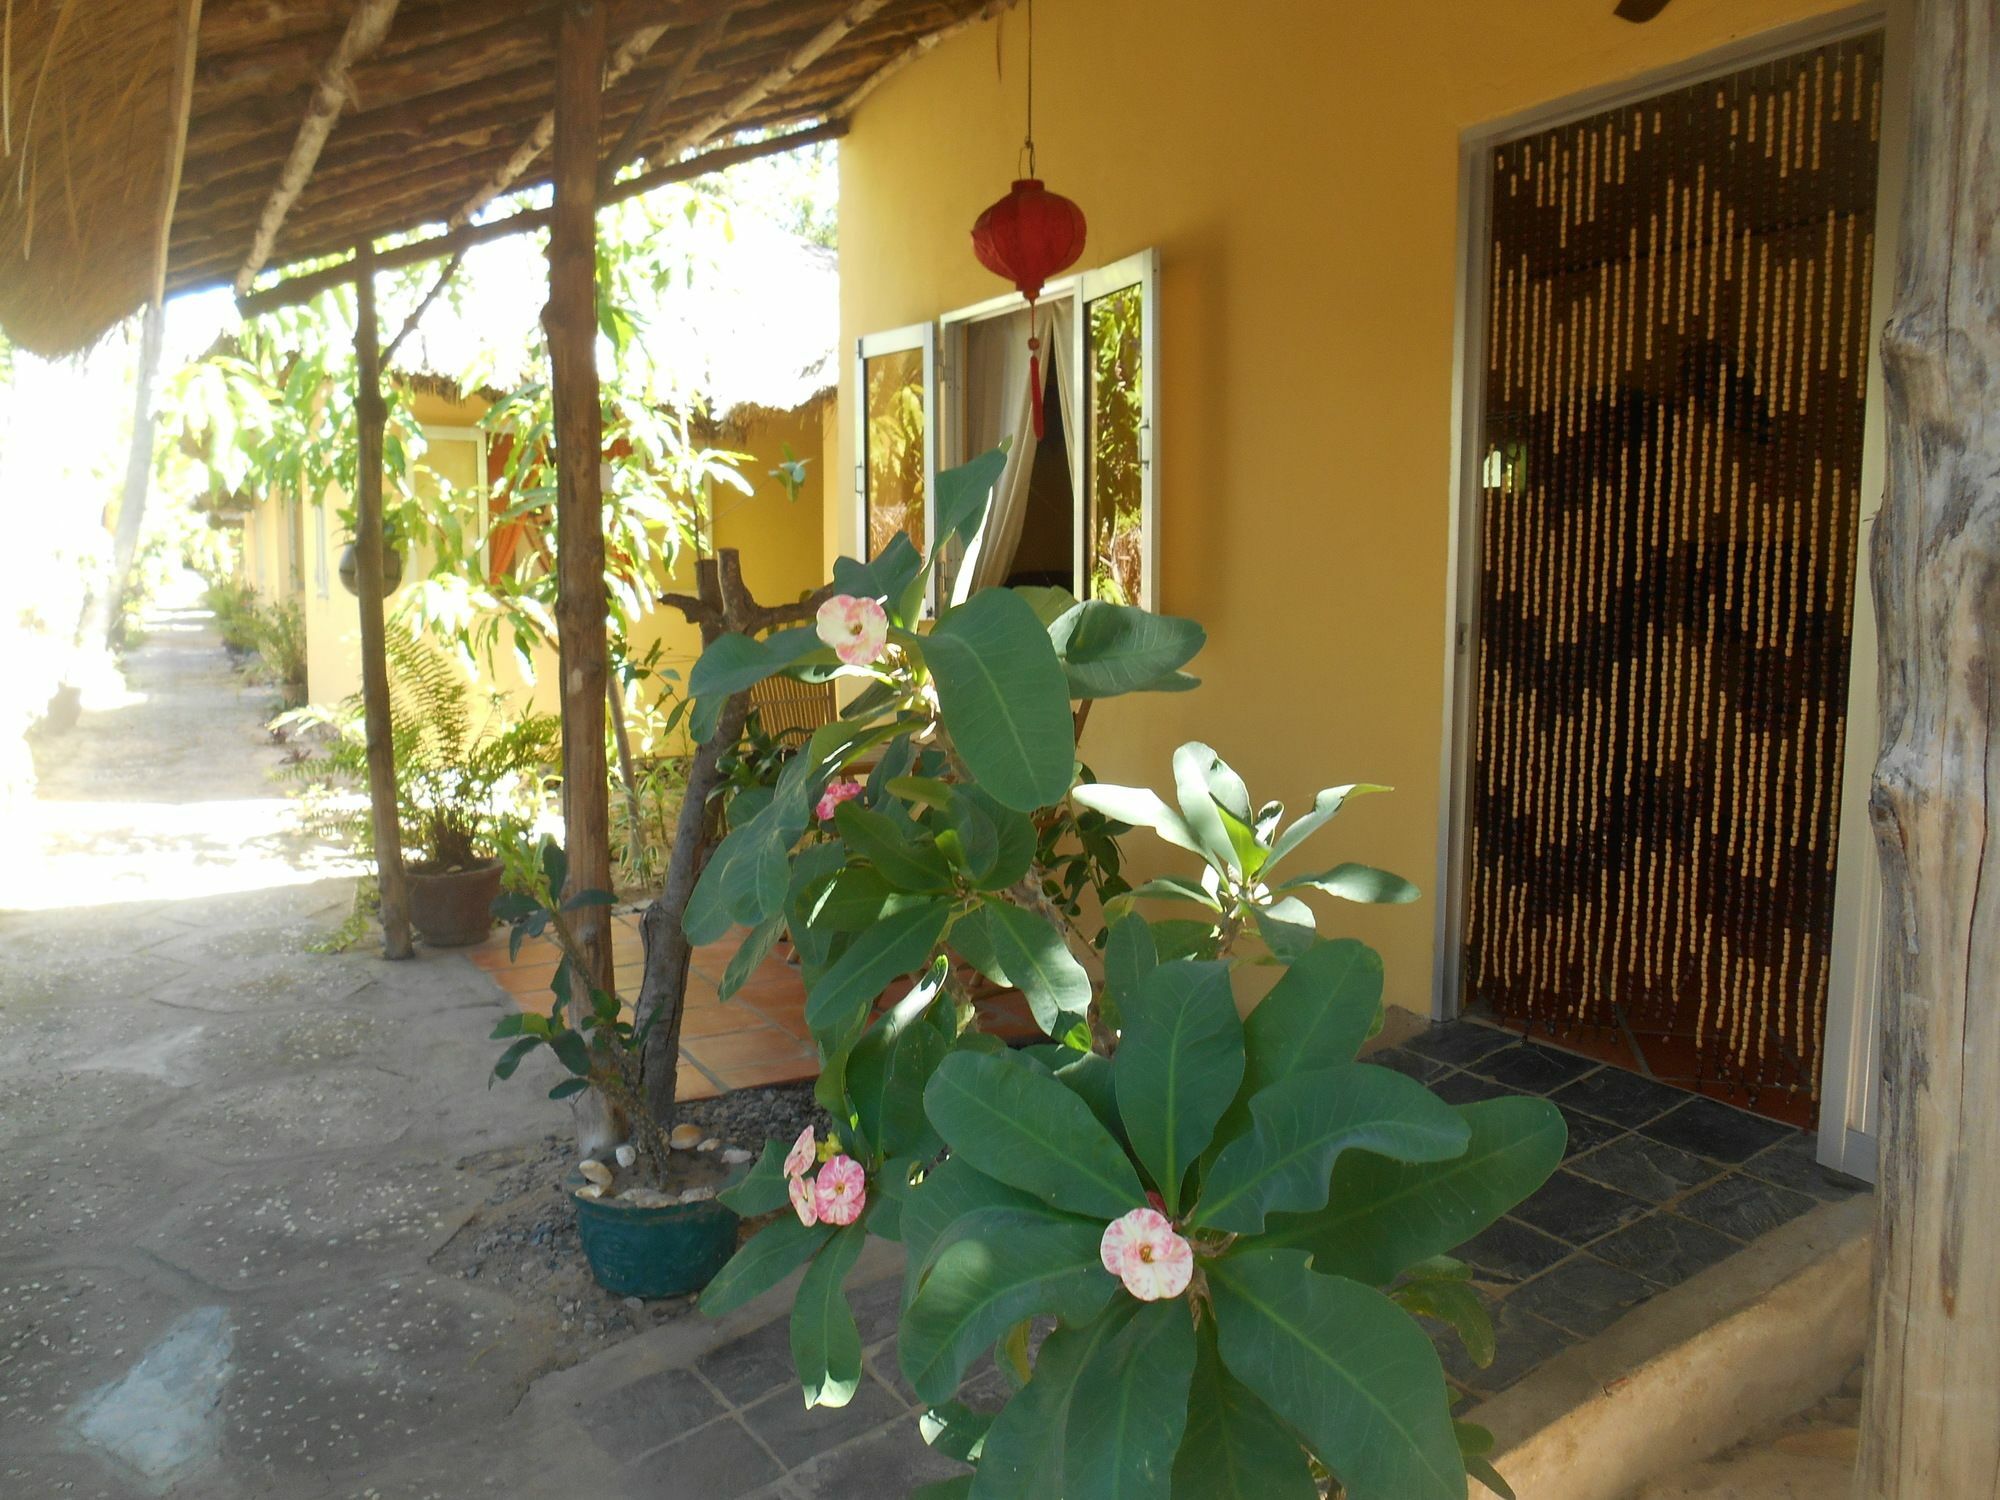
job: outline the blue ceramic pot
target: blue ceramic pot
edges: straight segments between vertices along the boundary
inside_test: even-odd
[[[694,1293],[705,1287],[735,1252],[740,1219],[736,1212],[714,1200],[647,1208],[626,1206],[618,1199],[589,1199],[573,1197],[583,1247],[597,1282],[615,1295],[652,1299]]]

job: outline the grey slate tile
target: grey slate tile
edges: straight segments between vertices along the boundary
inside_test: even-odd
[[[1367,1063],[1388,1068],[1427,1085],[1431,1084],[1454,1071],[1450,1064],[1398,1047],[1389,1047],[1365,1055],[1361,1060]]]
[[[1723,1233],[1668,1212],[1659,1210],[1593,1244],[1592,1253],[1609,1263],[1642,1276],[1660,1287],[1672,1287],[1734,1253],[1740,1246]]]
[[[742,1407],[785,1384],[795,1384],[797,1377],[790,1350],[788,1319],[780,1317],[730,1343],[710,1351],[698,1360],[696,1367],[728,1400]]]
[[[1623,1132],[1618,1126],[1568,1107],[1557,1105],[1567,1127],[1568,1137],[1565,1149],[1565,1162],[1618,1138]]]
[[[1581,1252],[1509,1293],[1508,1301],[1580,1337],[1590,1337],[1610,1326],[1627,1311],[1653,1296],[1656,1288],[1637,1275]]]
[[[1794,1133],[1793,1127],[1747,1113],[1713,1099],[1696,1096],[1642,1128],[1643,1134],[1697,1155],[1732,1164],[1744,1161]]]
[[[682,1369],[669,1369],[640,1377],[607,1393],[585,1410],[580,1419],[596,1444],[612,1458],[623,1463],[672,1441],[724,1414],[725,1408],[692,1372]]]
[[[788,1479],[804,1500],[885,1500],[905,1496],[919,1485],[964,1474],[967,1468],[924,1445],[914,1418],[906,1418],[880,1428],[792,1472]]]
[[[1819,1163],[1816,1157],[1818,1138],[1803,1132],[1796,1133],[1748,1160],[1741,1169],[1746,1173],[1823,1201],[1838,1201],[1869,1189],[1867,1183]]]
[[[873,1376],[865,1373],[848,1406],[841,1408],[823,1406],[808,1410],[798,1389],[780,1390],[742,1411],[741,1420],[789,1467],[800,1465],[849,1441],[886,1422],[907,1419],[907,1407]]]
[[[666,1447],[647,1455],[626,1469],[625,1500],[732,1500],[773,1484],[784,1475],[781,1467],[734,1417],[715,1422]]]
[[[1439,1342],[1440,1359],[1450,1380],[1484,1395],[1498,1394],[1576,1341],[1571,1334],[1512,1304],[1511,1298],[1502,1303],[1494,1318],[1496,1349],[1494,1361],[1483,1370],[1474,1365],[1455,1335],[1447,1335],[1448,1342]]]
[[[1508,1096],[1516,1092],[1499,1083],[1466,1071],[1459,1071],[1428,1085],[1432,1092],[1449,1104],[1459,1105]]]
[[[1472,1266],[1483,1280],[1502,1283],[1517,1283],[1548,1269],[1571,1253],[1568,1245],[1524,1224],[1503,1217],[1451,1253]]]
[[[1688,1100],[1687,1093],[1625,1069],[1607,1066],[1578,1078],[1555,1091],[1551,1096],[1558,1104],[1571,1107],[1629,1129],[1638,1128]]]
[[[1512,1044],[1516,1038],[1511,1033],[1470,1019],[1461,1019],[1437,1025],[1403,1043],[1404,1049],[1453,1066],[1462,1066],[1490,1052]]]
[[[1626,1134],[1566,1164],[1567,1170],[1656,1204],[1665,1202],[1716,1177],[1719,1169],[1713,1164],[1680,1149],[1639,1134]]]
[[[1533,1042],[1520,1042],[1511,1047],[1486,1054],[1467,1066],[1474,1072],[1522,1092],[1545,1094],[1591,1071],[1598,1066],[1593,1060]]]
[[[1676,1207],[1681,1214],[1745,1241],[1753,1240],[1812,1209],[1814,1200],[1800,1193],[1739,1173],[1732,1173],[1691,1195]]]
[[[1534,1194],[1511,1211],[1511,1217],[1578,1247],[1643,1216],[1649,1210],[1646,1201],[1560,1169]]]

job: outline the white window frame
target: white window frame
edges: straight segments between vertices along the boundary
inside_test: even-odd
[[[489,471],[489,433],[483,426],[474,425],[421,423],[419,427],[427,449],[434,440],[471,443],[474,448],[477,479],[477,503],[474,508],[478,540],[476,551],[482,580],[490,568],[491,498],[491,481]]]
[[[867,457],[867,362],[872,358],[921,349],[924,416],[924,532],[927,549],[936,539],[936,480],[939,469],[938,335],[936,322],[925,322],[861,336],[857,339],[854,360],[854,465],[853,512],[855,520],[855,555],[863,561],[869,561]]]
[[[1151,248],[1087,272],[1077,278],[1074,359],[1078,385],[1077,439],[1072,445],[1077,457],[1074,572],[1079,597],[1088,597],[1087,526],[1091,505],[1087,489],[1087,467],[1082,457],[1088,448],[1093,405],[1088,343],[1088,315],[1091,302],[1136,285],[1142,295],[1141,350],[1142,381],[1139,456],[1141,475],[1141,598],[1134,602],[1148,611],[1160,608],[1157,437],[1159,401],[1159,251]]]

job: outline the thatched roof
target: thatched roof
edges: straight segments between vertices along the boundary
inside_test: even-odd
[[[547,181],[556,0],[10,0],[0,149],[0,324],[23,347],[52,354],[86,345],[153,294],[163,205],[173,204],[163,275],[168,292],[227,282],[431,224],[464,223],[494,197]],[[635,156],[656,167],[734,135],[840,119],[876,81],[947,31],[1012,0],[599,0],[608,10],[609,54],[601,156],[614,167]],[[191,70],[181,66],[176,31],[198,10]]]

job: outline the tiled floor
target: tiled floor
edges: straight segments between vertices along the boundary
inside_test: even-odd
[[[706,1099],[734,1089],[797,1082],[815,1077],[819,1067],[804,1020],[805,990],[798,969],[775,955],[766,960],[727,1003],[718,999],[718,984],[741,941],[741,933],[694,951],[683,1023],[679,1095],[684,1100]],[[546,1013],[551,1003],[550,985],[560,953],[546,938],[524,942],[518,955],[510,958],[508,933],[501,931],[466,954],[523,1008]],[[620,912],[613,919],[614,982],[628,1004],[637,995],[644,961],[637,913]],[[1020,996],[1010,993],[979,999],[984,1027],[1012,1040],[1037,1035]],[[898,998],[906,986],[891,986],[884,1002]]]
[[[1409,1074],[1455,1104],[1515,1093],[1547,1096],[1570,1125],[1565,1163],[1538,1193],[1459,1250],[1494,1312],[1498,1355],[1486,1370],[1474,1367],[1452,1334],[1436,1330],[1448,1377],[1474,1398],[1497,1394],[1562,1349],[1604,1330],[1622,1314],[1822,1202],[1865,1190],[1865,1185],[1816,1164],[1812,1134],[1563,1049],[1469,1018],[1431,1029],[1366,1060]]]

